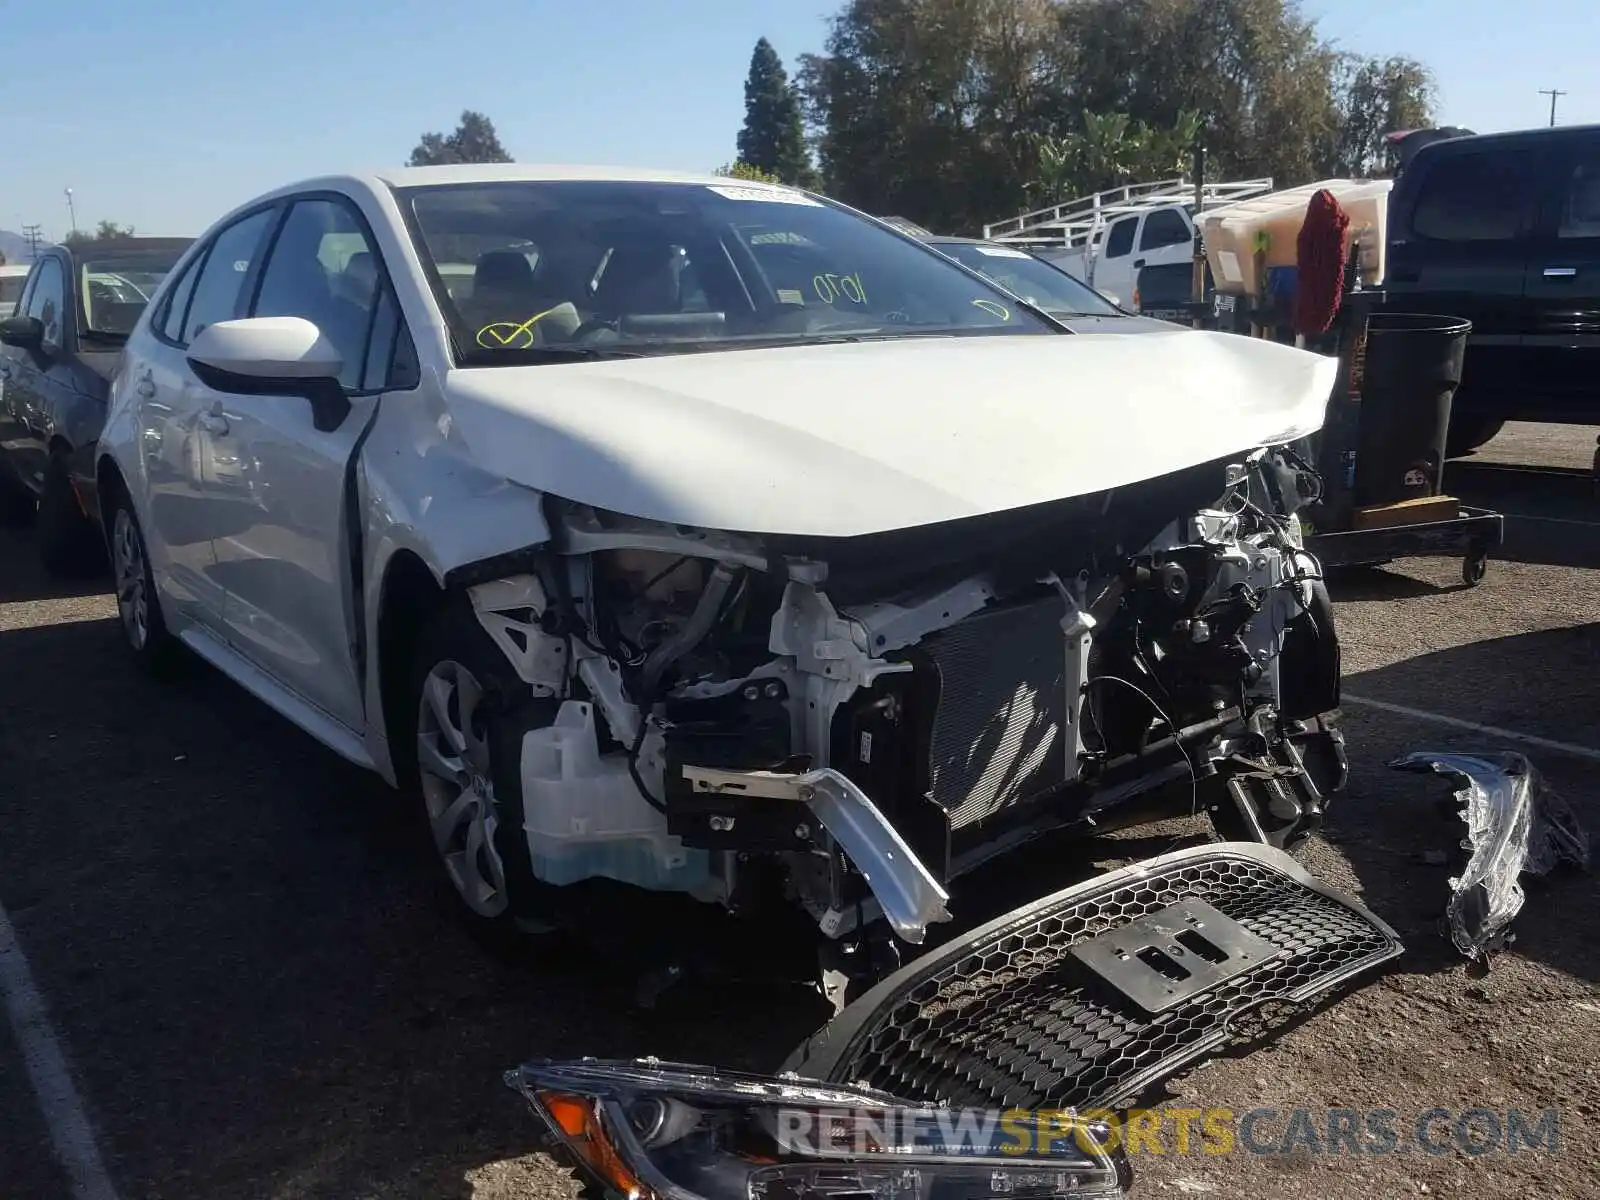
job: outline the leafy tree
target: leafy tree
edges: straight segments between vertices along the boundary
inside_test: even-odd
[[[63,244],[71,248],[76,248],[96,243],[130,238],[135,236],[135,229],[131,226],[122,226],[111,220],[101,220],[93,232],[74,230],[63,239]]]
[[[472,110],[464,110],[456,129],[448,135],[436,132],[425,133],[411,153],[408,166],[446,165],[468,163],[502,163],[514,161],[501,144],[491,120],[483,114]]]
[[[715,174],[734,179],[770,183],[781,183],[786,182],[775,175],[742,161],[739,161],[716,168]]]
[[[1432,81],[1425,68],[1409,59],[1354,60],[1322,37],[1296,0],[847,0],[829,24],[823,54],[804,57],[796,76],[826,190],[867,211],[897,213],[931,227],[978,231],[983,224],[1023,209],[1061,202],[1111,185],[1186,173],[1195,142],[1205,142],[1210,178],[1272,176],[1279,187],[1370,168],[1383,134],[1398,125],[1422,123],[1432,103]]]
[[[1430,69],[1412,59],[1397,56],[1383,59],[1348,56],[1341,63],[1338,93],[1341,121],[1332,156],[1337,173],[1361,177],[1378,174],[1386,162],[1385,136],[1390,133],[1433,126],[1436,85]]]
[[[744,89],[746,117],[737,139],[738,160],[790,184],[804,186],[812,182],[813,170],[805,141],[800,100],[789,80],[782,62],[772,45],[763,36],[755,45]]]

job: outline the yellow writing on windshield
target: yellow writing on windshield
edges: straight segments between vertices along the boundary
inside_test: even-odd
[[[477,344],[486,349],[526,349],[535,344],[534,327],[539,321],[557,311],[561,304],[534,315],[519,323],[509,321],[492,323],[479,329],[476,335]]]
[[[816,275],[813,280],[814,291],[823,303],[832,304],[841,297],[854,304],[865,305],[866,301],[865,289],[858,274],[846,275],[826,273]]]

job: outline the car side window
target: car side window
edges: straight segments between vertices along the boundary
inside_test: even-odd
[[[267,258],[252,316],[297,316],[313,322],[342,357],[340,382],[348,389],[362,389],[368,376],[369,346],[380,307],[381,270],[376,253],[353,209],[343,202],[320,198],[295,201]]]
[[[159,316],[153,321],[154,328],[161,337],[172,342],[181,342],[183,323],[206,255],[202,251],[193,258],[175,284],[168,292]]]
[[[1106,258],[1116,258],[1125,256],[1130,253],[1133,247],[1134,235],[1138,221],[1138,217],[1126,217],[1119,220],[1111,226],[1106,238],[1104,254]]]
[[[1146,215],[1140,241],[1140,250],[1151,250],[1173,245],[1179,245],[1193,240],[1190,228],[1180,213],[1175,209],[1159,209]]]
[[[24,315],[37,318],[43,326],[42,345],[48,349],[60,349],[64,338],[65,276],[56,258],[47,258],[38,267],[35,280],[27,297]]]
[[[275,213],[270,208],[246,216],[220,232],[214,240],[196,281],[179,341],[186,345],[207,325],[243,316],[246,299],[244,285]]]
[[[1487,242],[1516,240],[1525,229],[1529,193],[1527,181],[1532,175],[1526,157],[1492,153],[1455,154],[1438,161],[1423,179],[1411,220],[1412,231],[1417,237],[1446,242]]]
[[[1557,236],[1562,239],[1587,239],[1600,238],[1600,153],[1590,152],[1572,161],[1564,173],[1565,177]]]

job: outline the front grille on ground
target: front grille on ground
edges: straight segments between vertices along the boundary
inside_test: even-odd
[[[1394,931],[1351,900],[1318,883],[1287,855],[1262,845],[1230,843],[1190,848],[1094,879],[1016,912],[913,962],[854,1002],[791,1059],[790,1068],[813,1078],[864,1083],[909,1099],[971,1106],[1096,1107],[1125,1103],[1154,1082],[1229,1039],[1229,1021],[1273,1002],[1296,1005],[1402,952]],[[1265,960],[1153,1014],[1086,968],[1072,948],[1154,914],[1197,909],[1196,900],[1230,918],[1239,944],[1271,946]]]
[[[1012,804],[1065,782],[1065,663],[1061,600],[1049,595],[1038,602],[984,611],[926,639],[920,644],[938,667],[942,686],[931,739],[932,799],[949,813],[951,828],[957,830],[982,822]]]

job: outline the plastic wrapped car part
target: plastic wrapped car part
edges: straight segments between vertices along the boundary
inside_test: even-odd
[[[1539,772],[1523,754],[1506,752],[1478,756],[1417,750],[1390,763],[1395,769],[1436,772],[1462,782],[1456,793],[1469,833],[1462,847],[1472,852],[1463,874],[1449,881],[1452,893],[1447,912],[1452,940],[1462,953],[1477,960],[1505,943],[1511,923],[1524,903],[1520,874],[1546,875],[1563,861],[1588,869],[1589,841],[1566,801],[1545,784]]]
[[[922,1107],[873,1090],[826,1085],[792,1075],[769,1077],[657,1062],[657,1060],[532,1062],[506,1074],[506,1083],[524,1097],[558,1144],[574,1159],[593,1193],[624,1200],[990,1200],[1112,1200],[1126,1195],[1127,1158],[1108,1153],[1109,1131],[1067,1112],[1024,1114]]]

